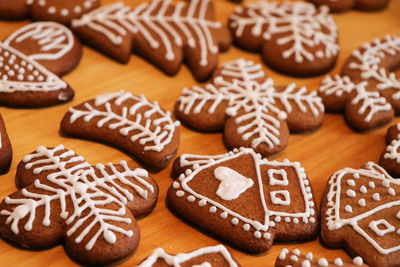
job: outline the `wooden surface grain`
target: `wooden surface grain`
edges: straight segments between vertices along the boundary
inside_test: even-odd
[[[22,157],[34,150],[38,145],[51,146],[62,144],[83,156],[91,163],[119,162],[120,160],[135,161],[128,155],[117,149],[100,143],[60,136],[59,131],[60,120],[69,107],[102,93],[124,89],[137,94],[145,94],[148,99],[157,100],[164,109],[172,110],[176,99],[184,88],[197,84],[185,65],[175,77],[169,77],[140,57],[133,54],[129,63],[124,66],[85,46],[82,61],[78,67],[63,78],[75,89],[76,95],[72,102],[62,105],[38,109],[21,109],[0,107],[13,146],[14,154],[12,165],[8,173],[0,177],[0,199],[16,190],[14,182],[16,167]],[[292,161],[300,161],[305,169],[312,184],[318,204],[326,181],[333,172],[344,167],[358,168],[368,161],[377,161],[381,152],[385,148],[384,136],[388,125],[367,133],[358,133],[349,128],[341,114],[327,114],[321,127],[313,132],[302,134],[292,134],[287,148],[280,154],[272,158],[279,160],[287,158]],[[123,266],[134,266],[147,256],[157,247],[162,247],[169,253],[187,252],[204,246],[215,245],[218,241],[180,220],[169,211],[165,204],[166,192],[172,181],[170,176],[171,164],[161,172],[152,174],[159,184],[160,188],[159,200],[155,209],[150,215],[138,221],[141,232],[140,246],[132,256],[119,263]],[[330,73],[337,73],[347,56],[364,42],[389,34],[400,36],[400,0],[392,0],[386,10],[374,13],[352,11],[333,15],[339,30],[341,52],[336,66]],[[76,264],[66,254],[61,244],[46,250],[34,251],[17,248],[0,239],[0,266],[72,266]],[[330,250],[323,246],[318,239],[309,242],[287,243],[276,242],[268,252],[258,255],[250,255],[228,247],[238,261],[244,266],[273,266],[276,257],[283,247],[293,248],[298,247],[304,252],[312,251],[315,255],[329,258],[342,257],[349,258],[343,250]],[[185,127],[181,127],[181,143],[178,153],[217,154],[228,152],[222,143],[222,133],[207,134],[193,131]],[[298,79],[278,74],[263,64],[264,71],[278,84],[284,85],[293,82],[307,87],[312,90],[316,90],[322,77]],[[220,64],[240,57],[260,63],[260,55],[244,51],[232,46],[229,51],[220,55]],[[229,1],[215,0],[217,19],[225,23],[229,14],[233,11],[236,5]],[[0,21],[0,40],[30,21]],[[125,1],[133,5],[140,4],[140,0]],[[391,124],[397,123],[400,119],[396,117]],[[103,0],[104,5],[114,0]]]

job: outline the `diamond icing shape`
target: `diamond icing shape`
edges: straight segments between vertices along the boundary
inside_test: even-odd
[[[289,191],[285,190],[277,190],[279,191],[274,191],[270,192],[271,200],[273,204],[278,205],[290,205],[290,195]],[[283,197],[278,197],[281,196]]]
[[[269,179],[269,183],[271,186],[276,185],[282,185],[287,186],[289,183],[287,178],[287,174],[285,170],[281,169],[280,170],[274,169],[269,169],[267,172]]]

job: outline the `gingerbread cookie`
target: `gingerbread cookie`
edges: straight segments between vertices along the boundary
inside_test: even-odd
[[[158,248],[154,250],[152,254],[138,265],[138,267],[155,267],[170,266],[179,267],[183,266],[214,267],[235,267],[240,266],[233,258],[229,251],[222,245],[215,245],[217,246],[204,247],[188,253],[180,253],[174,256],[166,253],[162,248]]]
[[[332,68],[336,61],[339,50],[337,39],[337,30],[336,25],[327,7],[323,6],[319,8],[315,8],[312,4],[301,2],[265,2],[249,3],[242,7],[238,7],[234,13],[229,17],[229,26],[234,38],[236,44],[243,49],[254,51],[261,51],[263,60],[270,66],[275,69],[286,74],[298,76],[304,76],[317,75],[326,72]]]
[[[400,115],[400,79],[393,71],[396,67],[400,65],[400,38],[396,37],[387,36],[382,39],[376,39],[371,42],[363,44],[360,48],[354,50],[343,66],[341,75],[327,76],[322,82],[319,89],[319,94],[323,100],[327,111],[334,112],[340,112],[344,111],[346,119],[351,126],[357,130],[368,130],[385,124],[391,121],[395,113]]]
[[[131,254],[138,245],[140,237],[139,229],[134,217],[149,213],[155,205],[158,197],[158,186],[145,169],[132,169],[124,160],[117,164],[97,164],[94,168],[80,156],[60,145],[55,148],[38,147],[36,151],[24,157],[17,169],[16,180],[17,186],[21,189],[5,198],[0,205],[0,233],[3,238],[26,248],[46,248],[62,242],[68,254],[76,261],[86,264],[108,264],[119,260]]]
[[[250,61],[238,60],[226,63],[223,67],[216,71],[213,83],[202,87],[195,86],[191,89],[184,89],[182,94],[177,100],[175,107],[175,112],[180,120],[197,129],[208,131],[224,130],[224,141],[229,148],[250,147],[265,157],[282,151],[287,146],[289,135],[289,129],[294,132],[308,131],[316,128],[322,124],[324,109],[321,98],[317,97],[316,92],[310,92],[304,87],[298,88],[294,83],[287,86],[274,86],[272,79],[266,78],[261,66]]]
[[[387,4],[388,4],[389,0],[308,0],[318,6],[324,5],[329,7],[332,13],[333,12],[340,12],[348,10],[352,8],[353,8],[366,11],[373,11],[380,10],[386,8]]]
[[[169,75],[176,75],[184,59],[197,81],[207,80],[218,65],[218,53],[227,49],[232,41],[228,29],[214,20],[213,4],[211,0],[192,0],[187,4],[181,2],[174,6],[170,0],[154,0],[149,3],[144,3],[133,9],[120,2],[101,7],[84,16],[80,19],[72,21],[72,28],[85,42],[122,63],[128,62],[132,50],[147,59]]]
[[[168,191],[167,198],[169,206],[183,217],[211,233],[251,253],[265,252],[271,247],[274,240],[296,241],[315,238],[318,230],[318,221],[315,202],[311,186],[304,170],[298,162],[290,162],[286,160],[282,162],[272,161],[263,158],[251,149],[243,148],[221,155],[207,156],[183,154],[175,160],[172,173],[178,177]]]
[[[400,149],[399,151],[400,145],[400,123],[397,124],[390,127],[387,132],[386,137],[387,146],[382,153],[379,160],[379,164],[389,173],[396,178],[400,177]]]
[[[4,0],[0,0],[0,19],[20,19],[31,18],[38,21],[55,21],[64,24],[69,24],[74,19],[79,18],[84,14],[98,7],[100,4],[100,0],[67,0],[69,1],[61,0],[16,0],[10,1]]]
[[[360,257],[355,257],[352,261],[344,260],[340,259],[342,258],[337,258],[329,262],[326,258],[314,258],[313,254],[310,252],[305,255],[301,253],[299,249],[295,249],[291,252],[287,249],[285,247],[277,258],[275,263],[275,267],[284,267],[288,266],[297,267],[322,267],[320,266],[329,267],[339,266],[346,267],[354,267],[361,266],[368,267],[363,263],[363,259]]]
[[[8,136],[4,121],[0,113],[0,174],[6,173],[8,171],[11,164],[12,158],[13,153],[11,143]]]
[[[24,26],[15,32],[2,42],[0,42],[0,103],[5,105],[31,107],[43,106],[65,102],[71,100],[74,96],[74,92],[67,83],[60,79],[57,75],[62,75],[74,69],[80,61],[82,53],[82,48],[79,41],[68,28],[60,24],[52,22],[37,22]]]
[[[65,115],[61,123],[61,131],[66,134],[81,137],[107,142],[128,151],[153,169],[160,169],[165,167],[174,156],[179,146],[179,141],[180,137],[179,128],[180,123],[172,118],[170,113],[161,109],[157,102],[150,102],[143,95],[139,96],[135,96],[129,92],[121,91],[117,92],[102,94],[91,100],[87,101],[69,109]]]
[[[382,267],[397,266],[400,261],[399,229],[400,223],[399,203],[400,180],[392,178],[382,167],[372,162],[368,162],[360,169],[345,168],[332,175],[328,182],[322,197],[321,204],[321,238],[329,247],[338,248],[345,248],[352,256],[360,255],[369,265]]]

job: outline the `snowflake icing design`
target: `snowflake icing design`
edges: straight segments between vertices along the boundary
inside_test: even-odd
[[[35,222],[47,227],[55,227],[51,220],[54,205],[60,205],[60,216],[66,224],[66,237],[74,236],[74,243],[79,243],[86,239],[85,249],[90,253],[99,238],[102,238],[111,245],[118,242],[116,233],[132,238],[133,234],[133,217],[129,215],[125,205],[137,197],[147,199],[158,191],[150,182],[147,171],[143,169],[131,169],[124,160],[119,165],[107,164],[97,164],[94,168],[80,156],[76,155],[74,151],[66,149],[61,145],[54,148],[38,147],[35,152],[25,157],[22,161],[26,170],[31,170],[33,175],[40,175],[45,172],[49,173],[43,178],[34,180],[32,184],[28,185],[21,190],[21,196],[15,197],[13,194],[5,198],[2,204],[1,216],[6,216],[5,224],[9,225],[11,231],[17,236],[22,229],[29,233],[35,226]],[[44,216],[41,222],[37,222],[38,219],[35,214],[40,214],[39,209],[44,210]],[[24,220],[24,226],[20,226]]]
[[[235,61],[224,64],[220,75],[214,79],[213,84],[209,84],[204,88],[196,86],[191,89],[184,89],[182,94],[178,99],[178,110],[186,115],[197,114],[204,111],[210,116],[215,115],[216,109],[220,106],[226,106],[225,112],[230,117],[235,117],[235,122],[238,126],[237,133],[245,141],[251,140],[251,147],[255,149],[262,144],[266,144],[270,150],[282,144],[279,138],[282,130],[282,124],[293,113],[299,112],[315,118],[320,118],[324,110],[321,99],[316,94],[316,92],[309,92],[303,87],[299,89],[293,84],[282,89],[274,86],[273,81],[265,78],[265,74],[262,70],[261,66],[250,61],[240,59]]]

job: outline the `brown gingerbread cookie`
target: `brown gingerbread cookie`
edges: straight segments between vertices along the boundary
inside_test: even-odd
[[[21,19],[30,18],[37,21],[53,21],[68,25],[74,19],[79,18],[84,14],[98,7],[100,4],[99,0],[44,0],[0,0],[0,19]]]
[[[360,10],[369,11],[373,11],[380,10],[386,8],[387,4],[388,4],[389,0],[308,0],[318,6],[324,5],[329,7],[332,13],[333,12],[341,12],[354,8]]]
[[[27,25],[17,30],[2,42],[0,42],[0,103],[12,106],[35,107],[61,103],[71,100],[74,96],[74,92],[67,83],[60,79],[57,75],[62,75],[69,72],[77,66],[82,56],[82,47],[79,41],[69,29],[62,25],[54,22],[35,22]]]
[[[313,130],[320,126],[323,120],[324,108],[322,101],[314,92],[310,92],[304,87],[298,88],[294,83],[287,86],[275,86],[272,80],[266,77],[261,65],[241,59],[224,64],[214,75],[213,83],[202,87],[196,86],[190,89],[184,89],[182,94],[177,100],[175,107],[175,113],[180,120],[197,129],[207,131],[224,130],[224,141],[229,148],[250,147],[264,156],[268,156],[280,152],[286,147],[289,137],[289,131],[298,132]]]
[[[337,39],[337,30],[336,25],[326,6],[318,8],[309,3],[299,2],[273,2],[259,1],[261,2],[248,3],[242,7],[238,7],[234,13],[229,17],[229,26],[234,38],[236,45],[244,49],[252,51],[261,51],[263,60],[271,67],[286,74],[297,76],[307,76],[325,73],[333,67],[336,61],[339,50]]]
[[[9,139],[4,121],[0,113],[0,174],[4,174],[8,171],[12,161],[12,157],[13,153],[11,143]]]
[[[325,106],[328,112],[344,112],[347,121],[354,129],[362,131],[372,129],[390,122],[395,114],[400,114],[400,78],[393,72],[400,64],[400,38],[396,37],[386,36],[385,38],[379,39],[364,44],[359,48],[353,51],[342,68],[341,75],[327,76],[322,82],[319,89],[319,94],[322,98]]]
[[[180,123],[172,118],[171,114],[161,109],[157,102],[150,102],[143,95],[139,96],[135,96],[129,92],[121,91],[117,92],[102,94],[91,100],[82,103],[74,107],[71,107],[64,117],[61,123],[61,131],[66,134],[96,140],[107,142],[123,149],[131,153],[146,164],[153,169],[160,169],[165,167],[174,156],[179,146],[180,135],[179,128]]]
[[[347,260],[342,260],[341,258],[337,258],[329,262],[326,258],[315,258],[313,254],[310,252],[305,255],[301,253],[299,249],[295,249],[291,252],[287,249],[285,247],[277,258],[275,263],[275,267],[285,267],[289,266],[294,267],[337,267],[339,266],[344,267],[353,267],[362,266],[366,267],[369,265],[364,264],[362,258],[358,256],[351,261]]]
[[[3,238],[24,248],[40,249],[49,247],[59,243],[63,243],[66,251],[76,261],[86,264],[105,264],[117,261],[131,254],[138,245],[140,237],[139,229],[134,216],[139,216],[149,213],[155,205],[158,197],[158,186],[154,179],[148,176],[148,172],[143,169],[134,169],[123,160],[118,164],[99,164],[92,166],[80,156],[60,145],[54,148],[38,147],[36,151],[24,157],[17,169],[16,182],[20,190],[6,197],[0,205],[0,233]]]
[[[399,235],[400,217],[399,206],[400,180],[392,178],[382,167],[372,162],[368,162],[360,169],[345,168],[336,172],[329,180],[322,196],[321,205],[321,239],[331,248],[344,248],[353,256],[360,256],[371,266],[387,267],[392,266],[397,266],[400,261],[400,240]]]
[[[178,177],[168,190],[167,198],[169,206],[181,216],[212,234],[227,241],[248,252],[254,253],[265,252],[271,247],[274,240],[297,241],[315,238],[318,230],[318,221],[315,201],[310,183],[304,170],[298,162],[290,162],[286,160],[282,162],[269,161],[249,148],[242,148],[222,155],[208,156],[184,154],[175,160],[172,173]]]
[[[381,155],[379,160],[379,164],[389,173],[394,177],[399,178],[400,176],[400,123],[389,127],[386,135],[386,139],[387,145]]]
[[[85,15],[81,19],[72,21],[72,29],[84,40],[90,45],[117,60],[123,63],[128,62],[132,50],[147,59],[169,75],[176,75],[184,59],[197,81],[207,80],[218,65],[218,57],[219,51],[227,50],[231,42],[231,38],[228,29],[222,26],[222,24],[214,20],[213,4],[211,0],[193,0],[188,3],[181,2],[174,6],[170,0],[154,0],[149,3],[144,3],[135,8],[126,5],[121,2],[103,6]]]
[[[188,253],[180,253],[174,256],[167,253],[161,248],[155,249],[152,254],[139,264],[138,267],[165,267],[169,266],[180,267],[224,267],[236,267],[240,266],[235,260],[229,251],[222,245],[213,246],[205,247],[192,251]]]

